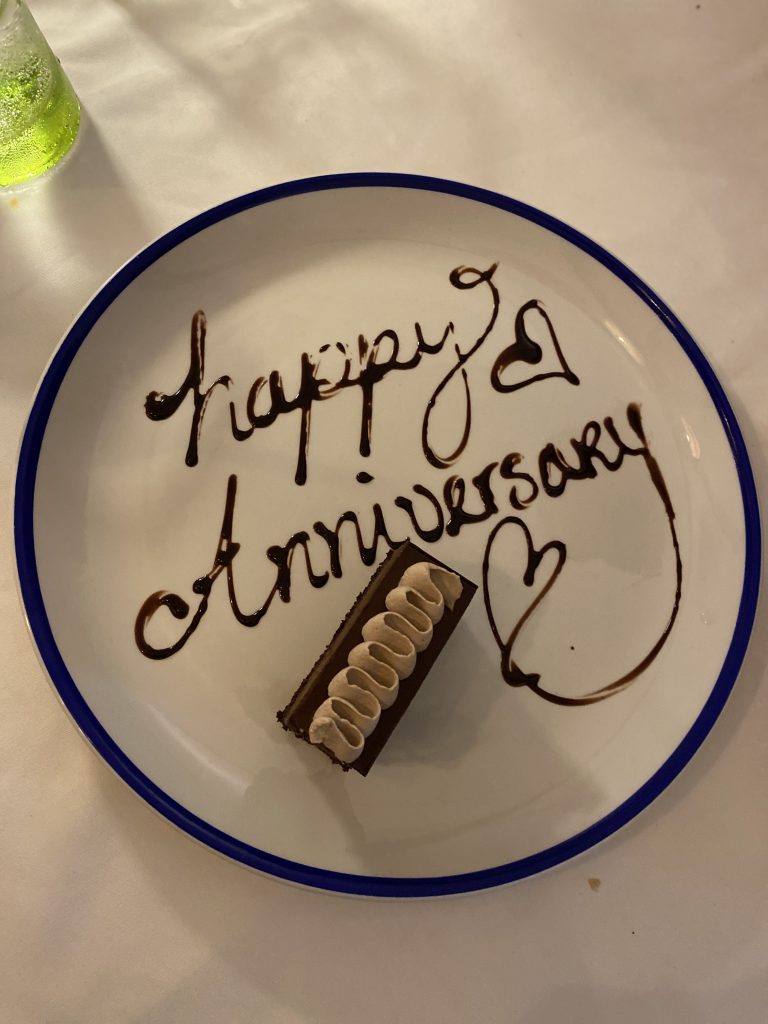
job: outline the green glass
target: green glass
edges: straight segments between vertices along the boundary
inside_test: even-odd
[[[0,187],[18,183],[38,175],[55,165],[70,149],[77,135],[80,123],[80,106],[72,87],[23,0],[0,0]]]

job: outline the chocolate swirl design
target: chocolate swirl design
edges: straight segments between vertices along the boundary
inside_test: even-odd
[[[350,764],[361,755],[366,739],[377,726],[381,712],[397,700],[400,682],[410,676],[414,669],[418,653],[426,649],[432,638],[433,628],[441,619],[447,606],[451,610],[462,592],[462,583],[457,575],[432,563],[418,561],[404,572],[395,588],[388,593],[385,602],[387,610],[374,616],[365,623],[362,630],[363,641],[350,651],[347,665],[333,677],[328,687],[328,698],[316,709],[309,727],[310,743],[323,746],[344,764]]]

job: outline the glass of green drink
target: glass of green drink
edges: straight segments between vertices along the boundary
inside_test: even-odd
[[[16,184],[40,174],[55,165],[69,150],[77,135],[80,122],[80,106],[72,87],[23,0],[0,0],[0,187]]]

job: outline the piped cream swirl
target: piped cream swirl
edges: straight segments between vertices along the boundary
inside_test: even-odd
[[[398,695],[400,683],[412,674],[418,654],[428,646],[432,638],[434,626],[441,620],[446,606],[451,610],[462,592],[462,582],[456,574],[432,563],[420,562],[408,567],[400,578],[398,585],[387,594],[385,601],[386,610],[370,618],[362,627],[362,641],[349,652],[347,665],[333,677],[328,688],[328,698],[316,709],[309,727],[309,742],[325,746],[341,763],[350,764],[360,756],[367,736],[376,728],[382,711],[394,703]]]

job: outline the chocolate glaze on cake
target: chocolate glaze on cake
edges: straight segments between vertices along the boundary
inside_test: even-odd
[[[346,666],[349,653],[362,640],[362,628],[369,619],[386,609],[385,601],[388,593],[396,587],[406,569],[420,562],[427,562],[452,572],[461,580],[462,590],[452,609],[446,607],[442,618],[434,626],[432,640],[424,650],[418,653],[414,670],[400,685],[397,698],[391,706],[382,710],[378,725],[366,739],[362,753],[350,764],[343,764],[324,745],[317,745],[318,749],[345,770],[353,769],[363,775],[367,774],[416,694],[475,593],[476,585],[436,558],[407,540],[391,550],[338,628],[329,644],[294,694],[287,706],[276,715],[284,729],[309,743],[309,727],[316,709],[328,698],[328,686],[335,675]]]

